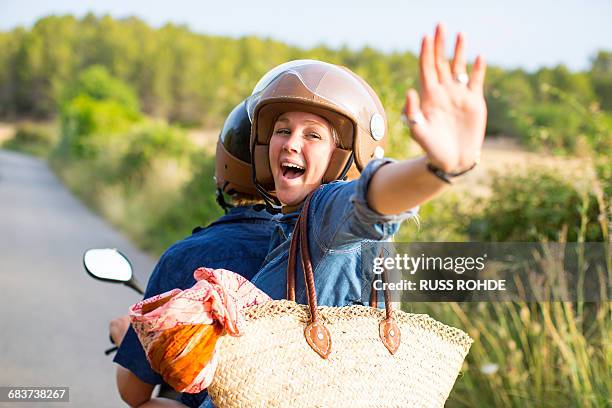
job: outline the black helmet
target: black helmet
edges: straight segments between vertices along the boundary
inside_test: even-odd
[[[228,206],[223,199],[223,192],[230,195],[237,194],[243,196],[255,198],[258,194],[253,182],[251,164],[250,144],[251,122],[248,115],[245,101],[241,101],[228,116],[219,135],[216,152],[215,182],[217,187],[217,200],[224,209]]]

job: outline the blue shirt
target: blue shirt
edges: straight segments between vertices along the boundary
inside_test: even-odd
[[[363,274],[361,264],[361,244],[367,242],[385,241],[391,238],[397,231],[403,220],[416,216],[418,208],[396,215],[382,215],[369,208],[366,201],[368,185],[375,172],[382,166],[393,160],[381,159],[370,162],[363,171],[359,179],[350,182],[338,181],[323,185],[314,193],[310,204],[308,218],[308,243],[314,272],[316,294],[319,305],[334,306],[342,306],[352,304],[368,304],[371,284],[373,277],[368,267]],[[274,299],[284,299],[286,295],[286,273],[291,237],[300,209],[278,219],[270,243],[272,248],[265,260],[263,267],[251,281]],[[296,302],[306,304],[306,293],[301,263],[298,258],[296,264],[298,270],[296,282]]]
[[[260,206],[233,208],[226,214],[205,228],[196,228],[191,236],[172,245],[161,257],[150,277],[144,297],[148,298],[175,288],[186,289],[196,284],[192,273],[199,267],[222,268],[236,272],[249,279],[258,271],[269,248],[269,240],[274,224],[271,220],[272,216]],[[162,380],[161,376],[152,370],[136,334],[131,325],[113,361],[133,372],[141,380],[150,384],[160,384]],[[183,402],[197,407],[207,392],[193,395],[183,394]]]
[[[396,215],[381,215],[368,207],[366,199],[369,182],[376,171],[383,165],[390,163],[392,159],[381,159],[370,162],[363,171],[359,179],[351,182],[338,181],[323,185],[314,193],[310,204],[308,218],[308,238],[318,303],[319,305],[342,306],[349,304],[368,304],[372,275],[363,275],[361,265],[361,243],[386,240],[396,233],[403,220],[416,216],[418,208]],[[270,251],[266,257],[263,268],[253,277],[252,282],[274,299],[286,299],[286,271],[293,228],[302,208],[276,218],[276,225],[270,239]],[[302,269],[298,258],[296,264],[298,270],[296,282],[296,302],[306,304],[306,294]],[[209,398],[199,408],[209,408],[214,406]]]

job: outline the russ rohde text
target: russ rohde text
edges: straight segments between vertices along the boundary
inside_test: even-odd
[[[414,291],[435,291],[446,290],[450,291],[454,290],[463,291],[506,291],[506,283],[505,279],[499,280],[486,279],[480,280],[475,279],[471,280],[460,280],[422,279],[417,281],[401,280],[398,282],[383,282],[379,279],[374,281],[374,290],[381,290],[387,289],[393,291],[403,290]]]

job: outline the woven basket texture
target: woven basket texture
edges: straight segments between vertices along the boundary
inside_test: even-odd
[[[331,333],[332,351],[328,359],[323,359],[307,345],[303,332],[309,318],[308,306],[285,300],[278,300],[245,309],[244,335],[240,337],[223,336],[219,341],[218,348],[219,363],[209,393],[216,407],[222,408],[245,407],[369,407],[443,407],[448,397],[472,342],[471,338],[461,330],[447,326],[423,314],[413,314],[397,311],[393,314],[401,332],[401,345],[395,355],[391,355],[379,337],[378,325],[385,317],[385,311],[365,306],[319,307],[320,318]]]

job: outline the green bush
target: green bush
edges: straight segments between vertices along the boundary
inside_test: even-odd
[[[93,65],[82,72],[75,83],[67,90],[64,96],[64,100],[68,101],[81,96],[86,96],[97,101],[111,101],[115,102],[129,112],[137,115],[140,111],[140,105],[136,94],[132,88],[122,81],[112,76],[104,66],[98,65]]]
[[[219,212],[214,206],[214,186],[212,182],[213,158],[196,156],[195,149],[183,130],[169,125],[164,121],[145,120],[139,112],[135,94],[127,85],[109,75],[103,67],[92,67],[83,73],[73,88],[67,93],[61,112],[62,142],[52,158],[53,166],[67,184],[105,217],[128,234],[144,248],[160,252],[174,241],[188,234],[196,222],[206,223],[218,216]],[[206,174],[206,185],[200,185],[198,178],[202,173]],[[192,168],[195,164],[203,167],[193,176]],[[187,183],[187,192],[182,191]]]
[[[493,67],[489,67],[487,74],[487,85],[485,89],[485,94],[487,101],[488,118],[487,123],[487,134],[520,137],[519,129],[516,128],[516,120],[513,114],[515,109],[526,106],[532,105],[535,97],[532,84],[530,83],[529,74],[522,70],[505,71],[499,68]]]
[[[128,132],[131,127],[141,119],[137,97],[134,92],[129,86],[114,78],[103,67],[95,66],[83,72],[75,84],[67,94],[60,109],[62,139],[60,148],[72,157],[92,159],[111,144],[122,143],[122,134]]]
[[[72,155],[67,157],[58,149],[52,157],[51,163],[65,183],[93,208],[121,230],[128,234],[141,248],[152,250],[157,254],[173,242],[189,234],[195,223],[210,221],[219,215],[218,209],[210,216],[212,206],[208,202],[214,203],[214,187],[211,174],[207,178],[206,192],[198,192],[199,184],[193,180],[193,166],[202,166],[208,171],[212,168],[213,158],[200,154],[196,157],[195,149],[181,129],[170,126],[163,122],[140,122],[125,133],[118,133],[102,139],[106,145],[90,158]],[[185,193],[183,189],[191,184],[196,185]]]
[[[467,227],[467,223],[470,218],[470,202],[468,198],[451,192],[448,192],[421,206],[419,210],[418,220],[404,222],[396,238],[396,242],[460,242],[468,240],[468,236],[466,232]]]
[[[585,137],[585,131],[590,133],[592,130],[588,128],[588,123],[585,123],[582,117],[574,111],[562,105],[552,104],[538,104],[531,107],[529,113],[530,120],[523,121],[519,121],[519,130],[528,146],[536,148],[543,146],[550,148],[555,152],[574,151],[578,137]]]
[[[575,95],[543,82],[540,87],[542,95],[547,95],[548,100],[536,102],[532,104],[518,104],[508,111],[513,123],[512,133],[520,136],[525,144],[534,149],[544,148],[560,154],[576,153],[583,155],[590,155],[595,154],[604,155],[612,153],[612,114],[600,111],[598,106],[595,102],[587,103],[583,102]]]
[[[181,192],[177,195],[177,199],[170,205],[166,207],[166,211],[154,220],[151,220],[142,241],[143,245],[157,253],[162,253],[168,246],[190,234],[193,228],[199,225],[205,226],[219,217],[223,212],[216,202],[215,197],[216,187],[213,179],[215,162],[214,157],[199,153],[193,159],[196,167],[190,181],[186,183]]]
[[[116,143],[108,148],[115,157],[116,166],[108,169],[112,171],[112,180],[121,181],[132,188],[138,188],[142,183],[156,161],[170,159],[185,163],[189,161],[189,155],[194,151],[194,147],[182,129],[171,126],[164,122],[148,120],[133,126],[128,132],[114,137]],[[106,151],[99,154],[106,156]]]
[[[493,193],[482,205],[483,210],[471,220],[468,226],[468,230],[472,239],[482,241],[556,241],[560,240],[575,241],[582,239],[586,241],[604,241],[601,224],[600,209],[595,191],[583,191],[553,170],[535,168],[531,168],[528,173],[494,177],[491,188]]]
[[[134,127],[126,134],[122,136],[126,149],[122,154],[118,167],[118,177],[129,179],[135,186],[141,183],[146,174],[151,168],[152,163],[157,159],[170,158],[182,161],[189,161],[189,156],[195,149],[182,129],[170,126],[163,121],[148,121]]]
[[[138,120],[139,116],[128,111],[115,101],[98,101],[87,96],[81,95],[72,100],[63,107],[61,119],[62,135],[62,144],[74,158],[90,158],[94,157],[109,144],[116,143],[121,133],[127,132],[134,123]]]

